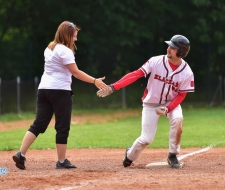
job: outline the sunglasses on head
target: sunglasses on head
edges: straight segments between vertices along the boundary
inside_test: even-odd
[[[69,27],[73,27],[74,29],[75,25],[72,23],[73,22],[69,23]]]

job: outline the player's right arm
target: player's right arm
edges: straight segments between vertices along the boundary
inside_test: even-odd
[[[116,82],[112,84],[111,84],[114,88],[114,90],[118,90],[129,85],[134,82],[140,78],[144,76],[144,72],[140,69],[137,70],[127,74],[126,75]]]
[[[121,78],[121,79],[114,83],[108,86],[108,89],[103,89],[98,91],[97,94],[100,97],[105,97],[109,95],[115,91],[116,90],[118,90],[129,85],[134,82],[138,79],[144,76],[145,76],[144,72],[140,69],[137,70],[127,74]]]

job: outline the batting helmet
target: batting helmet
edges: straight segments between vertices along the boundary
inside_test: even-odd
[[[171,39],[170,41],[165,41],[168,45],[176,49],[178,49],[176,56],[180,58],[182,58],[186,57],[190,49],[190,44],[189,40],[185,37],[181,35],[174,35]]]

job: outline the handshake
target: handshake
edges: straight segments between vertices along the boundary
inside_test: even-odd
[[[97,94],[98,97],[105,97],[113,93],[115,90],[113,86],[114,85],[107,85],[109,86],[105,89],[102,89],[98,90],[96,94]],[[162,115],[163,116],[167,116],[168,110],[168,108],[166,107],[157,107],[155,110],[156,114],[160,116]]]
[[[98,90],[96,94],[97,94],[97,96],[101,97],[105,97],[111,94],[115,91],[113,85],[108,85],[108,88],[104,89],[102,89]]]

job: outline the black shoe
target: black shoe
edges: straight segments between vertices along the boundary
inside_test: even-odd
[[[78,168],[76,166],[71,164],[69,160],[65,159],[63,163],[60,163],[58,160],[56,164],[56,169],[61,169],[68,168],[66,169],[73,168]]]
[[[14,156],[13,154],[13,157],[12,157],[15,163],[16,163],[16,167],[20,169],[25,170],[26,168],[24,164],[26,160],[26,158],[25,157],[21,155],[21,152],[17,152]]]
[[[167,161],[169,165],[171,165],[172,168],[181,168],[180,162],[179,164],[177,157],[176,156],[176,154],[170,153],[169,153]]]
[[[130,166],[131,165],[133,161],[131,161],[131,160],[127,158],[127,152],[130,148],[130,146],[128,147],[127,148],[125,152],[125,155],[123,161],[123,166],[126,167]]]

